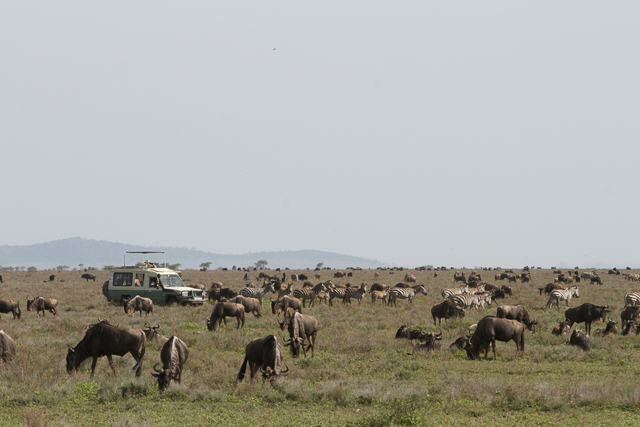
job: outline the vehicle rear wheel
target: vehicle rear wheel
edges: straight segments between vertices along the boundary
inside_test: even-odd
[[[173,307],[178,305],[178,300],[175,298],[173,297],[168,299],[166,305],[169,307]]]

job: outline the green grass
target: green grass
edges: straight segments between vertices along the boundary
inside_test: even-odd
[[[303,310],[319,319],[320,327],[315,359],[292,359],[287,350],[284,357],[292,373],[272,384],[261,381],[234,383],[244,355],[244,347],[252,338],[272,334],[283,337],[267,299],[260,320],[248,315],[245,330],[235,331],[235,321],[212,334],[204,324],[213,307],[156,307],[150,318],[125,315],[120,306],[108,303],[99,290],[108,273],[99,271],[96,283],[80,280],[81,272],[62,272],[53,283],[42,283],[51,272],[3,272],[2,298],[20,300],[23,313],[21,320],[12,320],[10,315],[1,315],[0,327],[17,341],[18,353],[15,362],[0,366],[0,416],[6,426],[110,426],[341,425],[346,426],[499,425],[633,425],[640,413],[640,387],[636,379],[640,369],[640,337],[592,337],[593,350],[587,354],[563,345],[568,337],[553,337],[550,331],[565,310],[545,309],[546,298],[537,291],[554,277],[550,270],[534,270],[532,284],[514,284],[514,297],[501,303],[523,303],[538,321],[538,332],[526,334],[526,352],[515,360],[515,344],[498,343],[498,361],[468,361],[465,354],[448,351],[448,346],[471,324],[495,311],[495,305],[483,310],[471,310],[464,319],[434,327],[429,308],[440,301],[440,289],[452,286],[453,272],[440,272],[436,279],[431,272],[411,271],[426,288],[429,296],[421,296],[410,306],[403,299],[397,307],[371,306],[369,298],[360,305],[322,305]],[[66,350],[80,340],[82,327],[106,317],[114,324],[143,327],[145,322],[161,324],[160,334],[179,336],[191,349],[181,384],[174,384],[162,395],[150,374],[154,364],[159,362],[160,343],[148,342],[142,377],[136,379],[131,369],[135,363],[130,355],[113,358],[118,375],[114,377],[105,358],[99,359],[94,380],[89,377],[90,360],[84,363],[77,374],[69,376],[65,368]],[[640,286],[601,272],[605,286],[580,284],[580,299],[572,300],[571,307],[587,302],[609,305],[618,320],[625,293]],[[443,350],[434,354],[420,353],[410,357],[411,342],[394,338],[397,328],[403,323],[443,332]],[[239,271],[186,271],[182,273],[186,284],[220,282],[238,290],[245,284]],[[26,294],[57,297],[59,315],[38,319],[24,307]],[[398,283],[405,273],[366,270],[354,272],[354,278],[336,279],[334,283]],[[481,272],[484,279],[495,284],[492,272]],[[332,278],[332,271],[323,270],[321,280]]]

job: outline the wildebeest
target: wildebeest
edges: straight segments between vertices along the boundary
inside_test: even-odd
[[[465,283],[465,285],[467,281],[466,280],[465,273],[463,272],[455,272],[453,277],[453,281],[455,282],[459,281]]]
[[[596,284],[601,285],[603,285],[602,280],[599,276],[595,276],[590,278],[590,284],[598,283]]]
[[[212,288],[209,292],[209,300],[219,301],[223,298],[231,299],[237,297],[239,293],[229,288]]]
[[[411,282],[415,283],[417,280],[416,276],[410,273],[406,273],[404,278],[404,282]]]
[[[544,287],[542,287],[538,288],[541,296],[544,292],[544,294],[549,295],[553,290],[560,289],[565,289],[563,286],[556,283],[549,283]]]
[[[14,340],[7,334],[2,330],[0,330],[0,359],[4,362],[11,362],[15,358],[16,352],[16,345]]]
[[[531,320],[528,312],[524,306],[520,304],[516,305],[505,305],[498,307],[497,312],[497,317],[509,319],[516,320],[525,325],[527,329],[533,333],[535,333],[535,328],[537,321]]]
[[[29,299],[27,296],[27,311],[36,311],[38,318],[41,311],[45,318],[45,311],[48,310],[55,316],[57,312],[56,308],[59,302],[56,299],[52,298],[37,297],[33,299]]]
[[[604,322],[607,315],[610,311],[607,306],[597,306],[590,303],[585,303],[580,306],[567,309],[565,312],[565,317],[571,327],[576,323],[585,323],[585,329],[587,334],[589,334],[591,330],[591,322]]]
[[[564,321],[558,321],[559,325],[552,330],[552,334],[558,336],[565,334],[570,332],[571,328],[571,326],[568,322]]]
[[[630,334],[635,335],[637,335],[640,331],[638,327],[638,323],[635,319],[627,322],[624,327],[622,332],[621,335],[625,336]]]
[[[21,313],[19,306],[19,302],[14,300],[0,300],[0,313],[7,313],[11,312],[13,315],[13,319],[20,319]]]
[[[395,338],[405,338],[411,340],[421,340],[426,336],[426,332],[420,329],[416,329],[408,328],[408,324],[404,324],[398,329],[396,333]]]
[[[245,352],[245,357],[237,377],[236,381],[242,381],[245,375],[247,363],[249,364],[250,372],[250,378],[252,381],[259,368],[265,380],[268,378],[272,380],[276,379],[279,375],[285,375],[290,371],[285,363],[286,370],[281,370],[283,354],[280,344],[274,335],[267,336],[253,339],[246,347]]]
[[[455,304],[448,300],[446,300],[441,303],[436,304],[431,308],[431,312],[435,327],[437,318],[439,325],[443,318],[445,321],[452,318],[460,318],[465,317],[465,310],[458,308]]]
[[[501,289],[504,293],[506,297],[506,295],[512,296],[512,288],[508,286],[503,285],[501,288]]]
[[[91,369],[91,378],[93,378],[95,367],[99,357],[106,356],[114,374],[117,375],[112,362],[112,355],[123,356],[129,352],[137,362],[133,368],[136,372],[135,376],[140,376],[145,352],[145,346],[146,338],[144,333],[140,329],[132,328],[118,327],[111,325],[106,321],[102,321],[96,324],[90,325],[83,338],[75,347],[68,349],[66,360],[67,370],[69,374],[76,371],[82,362],[89,357],[93,358]]]
[[[44,282],[51,282],[55,280],[55,275],[53,274],[51,274],[48,279],[49,280],[44,280]]]
[[[579,348],[584,351],[591,351],[591,344],[589,335],[583,333],[579,330],[575,329],[571,335],[570,340],[565,344],[567,345],[580,347]]]
[[[86,279],[87,283],[90,279],[91,280],[95,282],[96,278],[96,276],[92,274],[88,273],[83,273],[81,277],[82,279]]]
[[[153,367],[156,372],[151,375],[156,376],[160,392],[162,392],[169,387],[171,380],[180,383],[184,364],[187,360],[189,355],[189,350],[185,343],[173,334],[163,346],[161,352],[161,360],[163,367],[161,370],[157,368],[158,363]]]
[[[288,327],[289,336],[289,340],[285,340],[285,346],[290,346],[293,358],[299,357],[301,346],[306,359],[306,353],[310,348],[312,353],[312,359],[314,356],[314,352],[318,329],[318,322],[315,317],[297,312],[290,307],[285,313],[284,322],[280,323],[281,329]],[[305,350],[304,343],[304,339],[308,340],[308,345]]]
[[[148,317],[149,313],[153,313],[153,300],[137,295],[133,298],[123,300],[124,312],[127,314],[131,313],[132,317],[136,311],[139,311],[141,318],[143,311]]]
[[[255,298],[245,297],[239,294],[238,296],[228,301],[230,302],[242,304],[245,308],[245,313],[253,313],[256,318],[262,317],[261,310],[261,305],[262,307],[261,301]]]
[[[474,333],[470,340],[470,345],[466,348],[468,357],[473,360],[477,360],[481,350],[485,349],[485,359],[488,355],[489,346],[493,346],[494,360],[496,360],[496,340],[506,342],[513,340],[516,344],[516,357],[518,350],[524,351],[525,342],[524,337],[525,326],[521,323],[515,320],[498,318],[489,316],[480,320]]]
[[[413,350],[411,354],[413,354],[417,351],[428,351],[432,353],[436,350],[440,350],[442,346],[442,341],[441,343],[442,335],[442,331],[438,334],[429,332],[430,333],[425,333],[422,339],[425,342],[421,342],[414,344]]]
[[[635,320],[640,319],[640,306],[626,306],[621,313],[621,320],[623,327],[627,322]]]
[[[290,307],[294,308],[295,311],[302,312],[302,302],[298,298],[292,297],[286,295],[281,297],[276,300],[271,302],[272,308],[272,314],[279,315],[280,312],[286,312],[287,308]]]
[[[604,336],[611,334],[616,335],[618,334],[617,323],[617,322],[610,319],[609,319],[606,326],[604,330],[599,328],[595,330],[595,334],[601,335]]]
[[[154,325],[156,326],[151,326],[145,323],[145,329],[143,329],[147,341],[155,341],[153,340],[166,341],[168,338],[158,333],[157,330],[160,326],[159,324]]]
[[[245,307],[241,304],[226,302],[221,302],[216,304],[211,315],[207,320],[207,326],[209,331],[216,331],[218,325],[224,321],[226,327],[226,317],[235,317],[237,320],[237,329],[240,329],[241,326],[244,327],[245,321]]]
[[[449,347],[449,349],[456,349],[460,351],[462,351],[466,349],[470,344],[470,339],[469,335],[464,337],[460,337],[455,340]]]

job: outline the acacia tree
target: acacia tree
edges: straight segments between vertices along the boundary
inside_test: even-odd
[[[204,262],[200,264],[200,267],[203,268],[209,269],[212,263],[213,262]]]
[[[255,265],[257,269],[264,269],[268,263],[266,260],[257,260],[259,261],[255,262]]]

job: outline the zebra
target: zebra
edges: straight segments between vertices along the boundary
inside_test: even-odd
[[[345,295],[345,298],[343,299],[343,303],[351,303],[351,298],[354,298],[358,300],[358,304],[360,305],[363,298],[366,293],[366,284],[363,283],[358,290],[353,290]]]
[[[333,307],[333,299],[336,298],[340,299],[344,302],[345,297],[353,290],[350,288],[338,288],[334,286],[329,289],[329,305]]]
[[[427,296],[427,293],[423,285],[419,285],[409,288],[392,288],[389,292],[389,299],[387,304],[397,306],[396,298],[408,299],[410,304],[412,304],[413,299],[417,294],[421,293]]]
[[[272,283],[265,285],[262,289],[246,287],[240,290],[240,294],[245,297],[250,298],[255,298],[262,302],[262,299],[266,293],[270,292],[275,293],[275,290]]]
[[[638,305],[640,305],[640,293],[634,292],[630,292],[626,294],[624,298],[625,302],[625,307],[629,305],[633,306]]]
[[[470,293],[469,289],[467,285],[456,288],[444,289],[441,290],[441,295],[443,299],[444,300],[445,300],[453,295],[462,294],[466,294]]]
[[[546,305],[547,308],[550,308],[554,303],[559,310],[559,301],[566,300],[567,307],[572,297],[578,298],[579,294],[578,287],[574,286],[566,290],[560,289],[553,290],[550,294],[549,300]]]
[[[485,303],[491,305],[491,293],[479,293],[477,294],[462,294],[452,295],[449,299],[453,304],[462,309],[475,308],[484,307]]]
[[[301,300],[303,304],[304,308],[306,300],[310,300],[310,307],[313,307],[315,301],[318,296],[318,292],[327,292],[327,288],[324,283],[318,283],[315,287],[311,288],[312,287],[307,287],[300,289],[295,289],[293,292],[293,296]]]

